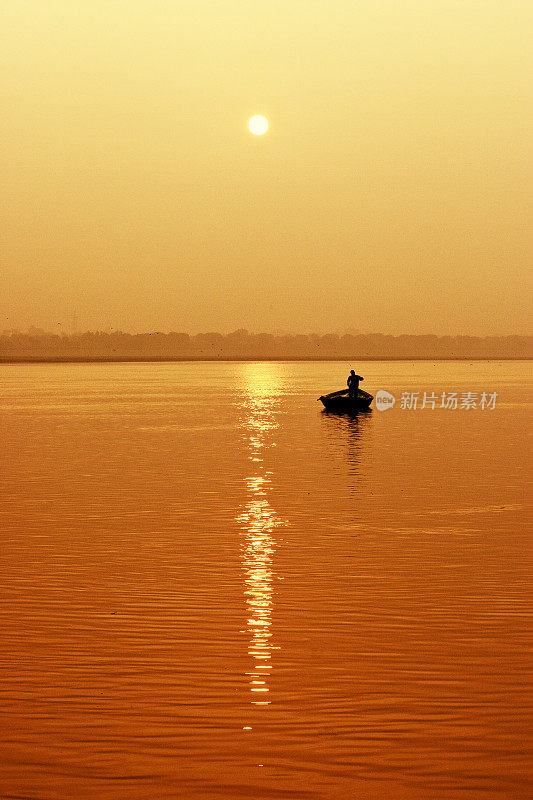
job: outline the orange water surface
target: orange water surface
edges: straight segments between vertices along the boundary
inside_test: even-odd
[[[0,695],[0,797],[20,800],[293,799],[422,800],[524,799],[532,796],[528,734],[531,729],[528,525],[532,517],[527,488],[531,414],[531,363],[524,362],[192,363],[3,365],[0,394],[2,441]],[[398,400],[393,408],[349,418],[322,414],[317,396],[343,386],[351,366],[365,377],[365,390],[388,389]],[[441,408],[441,393],[476,394],[475,408]],[[417,409],[401,408],[401,393],[418,393]],[[498,393],[494,408],[479,408],[481,393]],[[424,392],[438,395],[436,407],[420,408]]]

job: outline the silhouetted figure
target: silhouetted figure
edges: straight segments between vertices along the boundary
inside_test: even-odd
[[[359,382],[365,379],[362,376],[354,374],[356,373],[352,369],[348,378],[347,383],[349,390],[349,398],[356,398],[358,394],[359,388]]]

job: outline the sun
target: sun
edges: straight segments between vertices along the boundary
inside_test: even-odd
[[[264,134],[268,129],[268,120],[264,116],[260,115],[256,115],[251,118],[248,123],[249,129],[251,133],[258,136]]]

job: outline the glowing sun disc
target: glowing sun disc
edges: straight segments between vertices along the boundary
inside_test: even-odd
[[[250,119],[248,124],[250,132],[255,135],[261,135],[265,133],[268,129],[268,120],[264,116],[260,115],[256,115]]]

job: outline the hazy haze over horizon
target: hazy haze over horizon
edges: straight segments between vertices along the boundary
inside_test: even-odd
[[[529,308],[532,104],[531,4],[525,0],[469,0],[381,2],[272,0],[268,4],[226,0],[149,1],[7,0],[2,4],[1,51],[3,142],[0,159],[3,176],[2,302],[0,329],[38,327],[68,330],[74,312],[79,329],[218,331],[378,331],[382,333],[496,335],[531,333]],[[251,136],[246,123],[253,114],[265,114],[271,127],[265,136]]]

